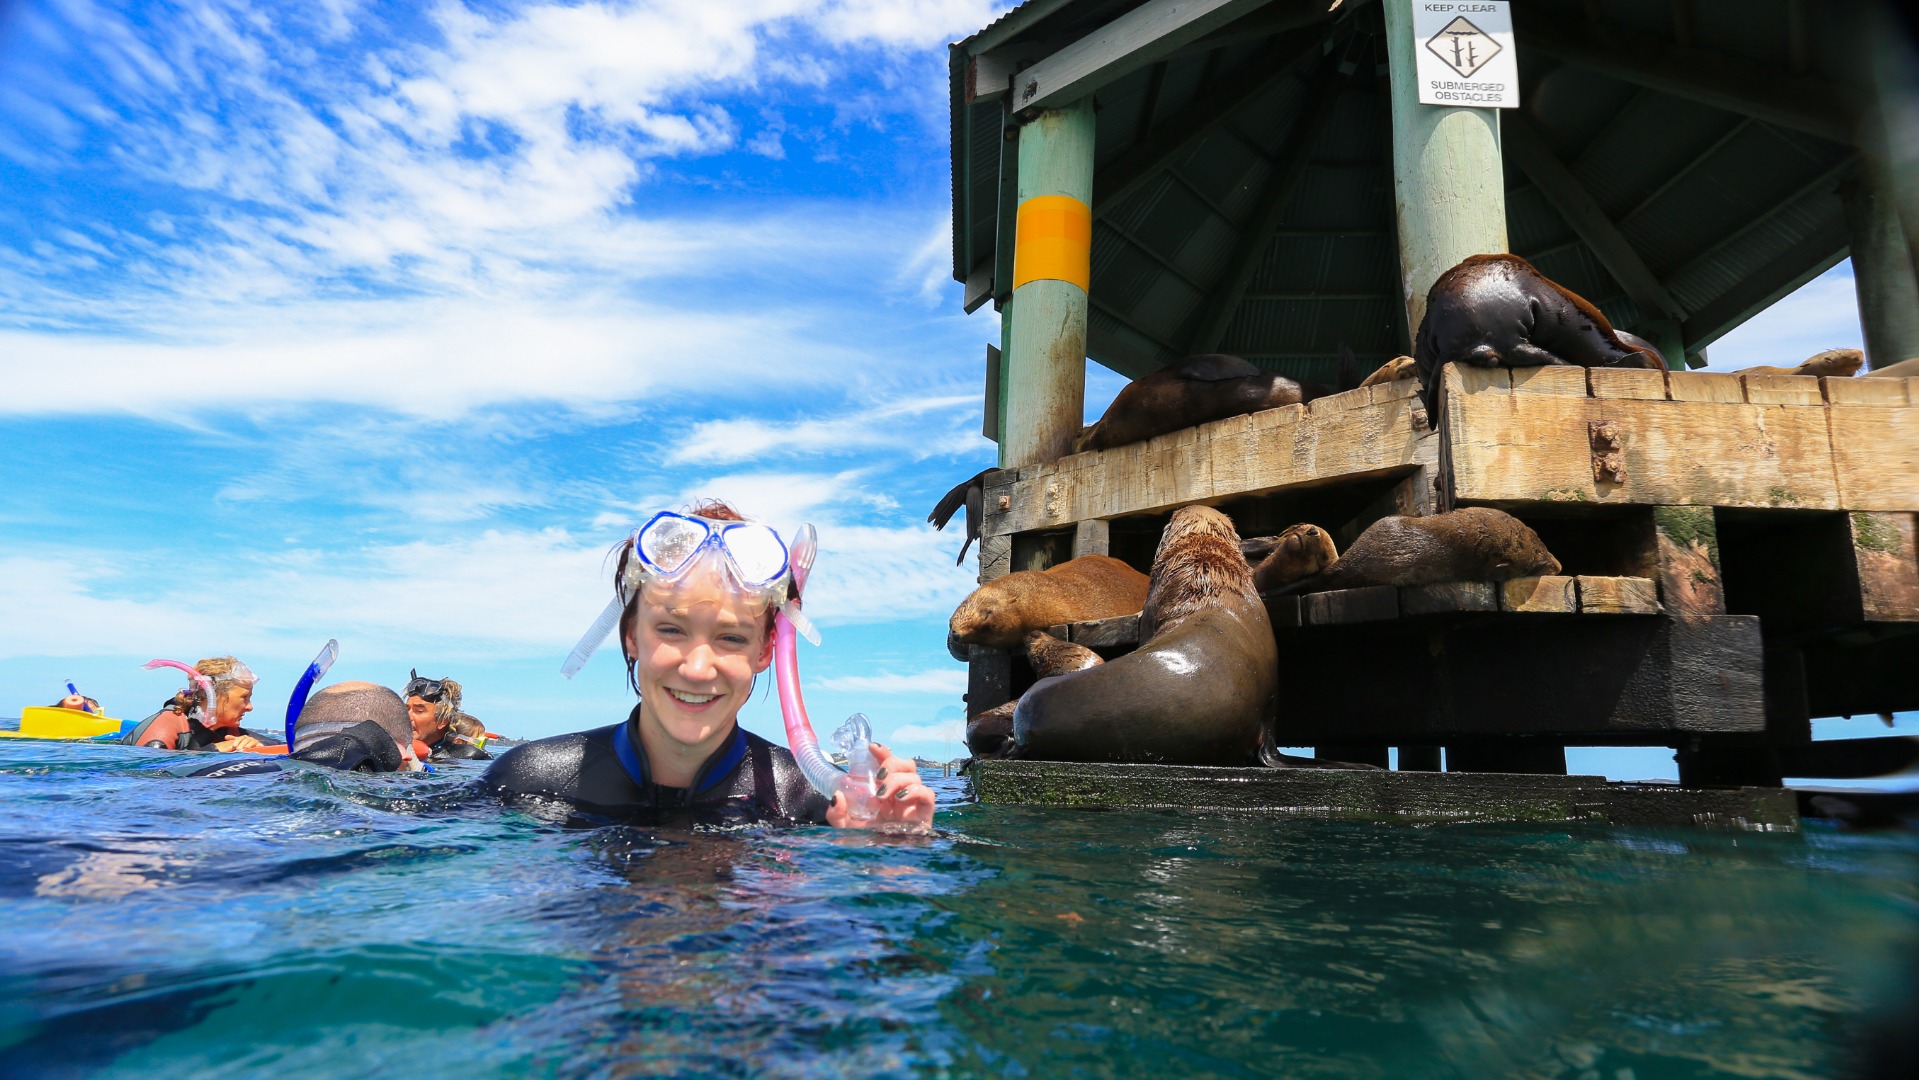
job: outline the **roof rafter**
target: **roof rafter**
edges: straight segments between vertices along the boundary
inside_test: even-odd
[[[1683,320],[1685,312],[1629,241],[1603,211],[1587,189],[1552,152],[1523,113],[1513,109],[1501,117],[1501,141],[1507,153],[1586,244],[1641,310]]]
[[[1341,86],[1335,66],[1323,66],[1301,111],[1280,158],[1258,200],[1258,212],[1236,247],[1220,286],[1216,287],[1188,345],[1189,353],[1215,352],[1270,246],[1272,234],[1282,220],[1293,193],[1306,170],[1313,147],[1319,142],[1332,115],[1331,105]]]
[[[1514,11],[1518,46],[1633,84],[1845,144],[1854,142],[1852,95],[1835,84],[1806,76],[1781,76],[1754,63],[1563,15],[1529,13],[1522,7]]]

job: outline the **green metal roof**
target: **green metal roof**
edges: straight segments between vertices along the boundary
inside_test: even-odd
[[[1509,248],[1596,304],[1624,330],[1675,315],[1691,353],[1846,256],[1847,236],[1838,188],[1855,158],[1836,110],[1829,123],[1821,108],[1845,102],[1857,67],[1839,34],[1808,24],[1798,0],[1624,0],[1595,6],[1575,0],[1528,0],[1515,6],[1523,108],[1504,114]],[[1206,345],[1208,325],[1226,319],[1217,347],[1297,377],[1331,381],[1342,343],[1370,366],[1406,348],[1394,226],[1386,55],[1378,3],[1350,0],[1306,27],[1261,32],[1307,0],[1276,3],[1095,91],[1097,126],[1089,356],[1133,377]],[[1008,120],[1002,99],[967,103],[966,64],[987,49],[1018,49],[1040,56],[1139,5],[1136,1],[1032,0],[952,49],[955,277],[1011,258],[1001,247],[1003,213],[1010,232],[1011,192],[1001,175]],[[1633,289],[1620,282],[1517,160],[1513,140],[1527,137],[1568,175],[1651,273]],[[1724,79],[1727,102],[1701,103],[1716,94],[1632,69],[1634,55],[1651,56],[1697,82]],[[1275,222],[1263,245],[1246,240],[1263,220]],[[1651,295],[1667,313],[1641,306]]]

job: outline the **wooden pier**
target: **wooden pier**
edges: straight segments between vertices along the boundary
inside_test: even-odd
[[[980,580],[1100,552],[1145,569],[1171,512],[1193,502],[1221,508],[1249,538],[1311,521],[1345,548],[1380,517],[1492,505],[1528,523],[1564,565],[1558,577],[1337,591],[1268,601],[1279,650],[1279,743],[1378,766],[1397,748],[1399,773],[1522,774],[1564,786],[1566,746],[1671,746],[1683,786],[1651,797],[1713,813],[1725,790],[1803,776],[1856,776],[1910,759],[1910,740],[1860,741],[1842,751],[1811,743],[1812,718],[1919,709],[1919,381],[1699,373],[1712,341],[1850,254],[1872,367],[1919,356],[1919,292],[1902,204],[1917,205],[1880,148],[1911,143],[1893,112],[1860,108],[1879,90],[1856,57],[1884,42],[1864,4],[1814,28],[1729,0],[1693,0],[1683,35],[1606,5],[1534,0],[1514,12],[1522,108],[1494,110],[1417,103],[1412,0],[1031,1],[954,48],[954,269],[970,310],[991,301],[1003,319],[999,347],[989,351],[984,429],[1001,451],[984,493]],[[1674,370],[1445,368],[1433,417],[1410,381],[1365,387],[1093,453],[1071,453],[1087,357],[1134,378],[1188,353],[1226,351],[1302,381],[1337,382],[1342,347],[1364,372],[1409,348],[1430,284],[1467,254],[1514,251],[1656,346]],[[981,798],[1077,803],[1102,774],[1114,805],[1127,805],[1138,768],[988,762],[976,778]],[[1377,808],[1386,791],[1443,804],[1471,786],[1428,777],[1280,781]],[[1034,681],[1022,655],[974,647],[969,664],[968,715],[1009,701]],[[1053,628],[1111,657],[1136,645],[1136,618]]]

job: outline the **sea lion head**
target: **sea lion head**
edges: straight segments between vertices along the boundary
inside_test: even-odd
[[[1828,349],[1815,354],[1800,364],[1796,370],[1796,374],[1832,377],[1853,377],[1864,364],[1864,353],[1857,349]]]
[[[1230,519],[1216,509],[1191,504],[1177,511],[1163,532],[1151,569],[1149,591],[1140,625],[1141,637],[1148,637],[1179,622],[1195,612],[1220,605],[1227,597],[1257,603],[1252,570],[1240,550],[1240,538]]]
[[[1501,511],[1489,508],[1466,508],[1453,513],[1463,521],[1468,514],[1474,519],[1490,548],[1494,560],[1491,568],[1499,579],[1559,574],[1562,568],[1561,562],[1551,553],[1535,531],[1523,522]]]
[[[1019,644],[1023,633],[1022,622],[1015,597],[1002,588],[992,588],[990,582],[967,597],[958,607],[949,620],[949,643],[974,643],[997,648],[1010,648]]]

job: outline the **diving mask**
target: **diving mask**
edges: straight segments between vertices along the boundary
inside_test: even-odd
[[[438,703],[445,695],[445,685],[444,680],[430,679],[417,675],[417,669],[410,669],[410,679],[400,696],[405,699],[417,696],[428,702]]]
[[[744,599],[783,609],[801,634],[817,645],[819,635],[788,594],[790,585],[810,567],[816,548],[816,536],[810,524],[801,527],[791,548],[768,526],[748,522],[720,520],[663,511],[655,514],[629,538],[630,551],[613,599],[569,655],[561,670],[570,679],[614,630],[628,601],[649,585],[676,586],[690,578],[696,567],[715,565],[719,579]]]

